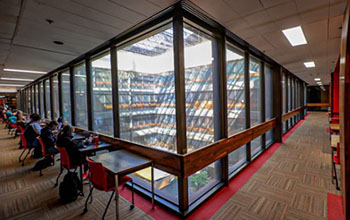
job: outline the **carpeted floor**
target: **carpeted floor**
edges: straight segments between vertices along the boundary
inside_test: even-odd
[[[335,189],[335,185],[331,183],[331,166],[329,134],[327,134],[327,118],[324,113],[309,113],[308,119],[304,121],[288,139],[236,193],[217,211],[213,213],[212,219],[221,219],[225,220],[236,219],[327,219],[327,193],[340,194]],[[21,151],[17,147],[18,139],[14,140],[7,135],[7,130],[0,129],[0,219],[101,219],[106,204],[110,194],[104,192],[94,191],[94,202],[89,206],[89,212],[82,215],[85,200],[82,196],[75,202],[65,205],[59,203],[58,188],[53,188],[54,182],[59,169],[58,164],[43,171],[44,176],[40,177],[38,172],[29,171],[37,161],[29,158],[23,168],[18,162],[18,156]],[[153,219],[148,214],[157,219],[176,219],[177,217],[167,213],[159,207],[153,212],[149,213],[146,208],[129,210],[130,203],[125,199],[121,197],[120,204],[120,219]],[[106,219],[115,219],[115,207],[113,199]],[[140,201],[135,200],[136,206],[149,202],[136,196]],[[202,219],[196,212],[189,219]],[[205,207],[210,208],[213,199],[209,199]],[[85,184],[85,191],[87,194],[88,188]],[[230,185],[235,183],[230,181]]]
[[[247,219],[251,220],[256,219],[327,219],[327,193],[339,194],[335,189],[335,185],[331,183],[331,169],[330,146],[329,136],[326,129],[328,125],[327,118],[323,112],[311,112],[309,116],[289,138],[236,194],[231,197],[225,204],[211,219]]]
[[[40,177],[38,172],[29,171],[34,165],[37,160],[29,158],[25,161],[25,166],[22,167],[18,161],[18,157],[21,152],[18,148],[17,144],[19,139],[10,138],[6,130],[2,129],[3,125],[0,123],[0,215],[0,219],[56,219],[101,219],[105,207],[109,199],[110,193],[101,192],[94,190],[93,204],[89,205],[89,210],[86,214],[82,215],[85,198],[79,197],[77,201],[65,205],[60,202],[58,192],[58,187],[53,188],[55,180],[59,170],[58,161],[55,166],[47,168],[43,172],[44,175]],[[137,207],[132,210],[129,210],[130,203],[120,196],[120,219],[153,219]],[[105,219],[115,219],[115,203],[113,199]],[[85,185],[85,193],[88,194],[88,185]],[[64,175],[61,175],[62,182]]]

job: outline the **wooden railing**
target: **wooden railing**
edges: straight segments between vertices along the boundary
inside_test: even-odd
[[[306,106],[309,107],[329,107],[329,103],[307,103]]]
[[[290,118],[291,118],[296,115],[300,113],[303,109],[303,107],[299,107],[301,108],[298,108],[294,110],[289,112],[282,115],[282,122],[286,121]]]

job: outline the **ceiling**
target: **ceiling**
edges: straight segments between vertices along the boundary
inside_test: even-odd
[[[0,77],[17,78],[28,78],[35,79],[41,75],[36,74],[9,72],[3,71],[3,68],[24,69],[43,71],[47,72],[60,66],[106,41],[145,19],[176,2],[175,0],[34,0],[0,0]],[[330,73],[334,68],[339,53],[341,29],[346,4],[346,0],[190,0],[204,10],[212,17],[234,33],[268,55],[289,70],[310,84],[315,85],[314,78],[319,77],[325,85],[330,82]],[[299,25],[303,28],[308,44],[296,47],[292,47],[284,36],[281,30]],[[307,69],[304,65],[305,61],[314,61],[317,67]],[[0,88],[3,83],[11,84],[25,84],[25,82],[8,81],[0,80]],[[56,45],[52,41],[62,41],[64,45]],[[47,19],[52,20],[50,25]]]

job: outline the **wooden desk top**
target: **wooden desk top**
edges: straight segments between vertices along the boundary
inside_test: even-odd
[[[338,135],[331,135],[331,146],[332,148],[336,148],[338,143],[340,142],[340,136]]]
[[[99,151],[107,149],[111,147],[112,146],[111,144],[100,141],[99,142],[99,143],[97,147],[96,146],[95,148],[93,143],[88,145],[84,145],[84,147],[82,148],[78,148],[79,152],[84,153],[96,151]]]
[[[114,151],[91,157],[89,158],[94,161],[102,163],[104,167],[108,169],[110,171],[115,175],[123,175],[131,173],[142,169],[148,167],[152,165],[152,160],[151,160],[129,152],[124,150],[117,150],[119,151]]]
[[[340,128],[339,124],[335,124],[333,123],[331,124],[330,125],[330,129],[335,131],[339,131],[340,129]]]

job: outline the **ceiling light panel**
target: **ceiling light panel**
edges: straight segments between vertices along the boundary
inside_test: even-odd
[[[304,34],[302,29],[301,26],[296,26],[298,27],[295,27],[283,30],[282,31],[285,36],[293,47],[296,46],[303,45],[307,44],[307,41]]]
[[[311,68],[315,67],[315,65],[314,61],[309,61],[311,62],[304,62],[305,67],[307,68]]]
[[[18,72],[27,73],[42,74],[46,74],[46,72],[41,71],[29,70],[13,69],[8,68],[4,68],[4,71],[9,72]]]

